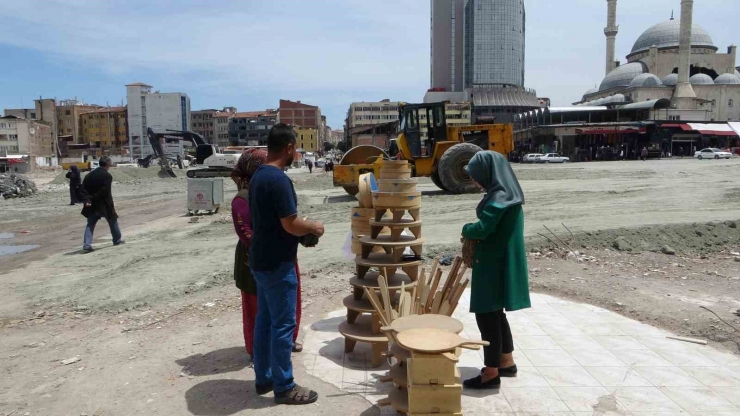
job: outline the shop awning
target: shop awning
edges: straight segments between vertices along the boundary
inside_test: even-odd
[[[663,124],[662,127],[671,128],[669,127],[680,128],[685,131],[696,131],[704,135],[727,136],[736,136],[740,135],[740,123],[717,123],[713,124],[699,123],[685,123],[681,124]],[[736,124],[737,130],[733,128],[730,124]]]
[[[647,129],[644,127],[629,127],[611,126],[609,127],[597,127],[579,128],[575,129],[577,134],[605,134],[628,133],[646,133]]]
[[[728,122],[728,126],[739,136],[740,136],[740,122]]]
[[[28,155],[13,155],[9,154],[5,156],[0,156],[0,162],[6,162],[4,163],[9,164],[26,163],[28,160]]]

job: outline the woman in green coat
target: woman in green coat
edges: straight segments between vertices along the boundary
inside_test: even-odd
[[[473,156],[466,169],[468,174],[486,193],[477,208],[478,222],[466,224],[463,228],[462,235],[465,239],[476,241],[472,270],[471,299],[470,311],[475,314],[482,339],[489,342],[490,346],[484,347],[484,357],[485,367],[479,376],[464,382],[467,388],[488,389],[501,387],[501,376],[512,377],[516,375],[517,369],[513,359],[513,341],[511,331],[504,311],[514,311],[530,307],[527,261],[523,235],[524,223],[523,211],[524,195],[512,169],[505,157],[498,153],[490,151],[482,151]]]

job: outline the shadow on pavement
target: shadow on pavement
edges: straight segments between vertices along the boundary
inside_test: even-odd
[[[183,366],[183,372],[190,375],[197,376],[204,376],[220,374],[231,372],[239,371],[248,366],[250,362],[250,358],[244,347],[233,347],[214,351],[204,354],[197,354],[176,361],[177,364]]]
[[[194,386],[185,393],[188,411],[194,415],[232,415],[247,409],[263,409],[274,405],[274,400],[272,394],[262,397],[257,395],[254,389],[254,382],[238,380],[208,380]]]

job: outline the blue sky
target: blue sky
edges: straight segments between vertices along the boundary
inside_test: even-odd
[[[37,97],[80,98],[89,103],[116,105],[125,100],[125,83],[145,82],[162,91],[181,91],[189,94],[193,109],[235,106],[241,111],[278,107],[278,99],[292,99],[320,106],[332,127],[340,128],[350,102],[386,99],[419,102],[429,86],[429,0],[222,0],[215,2],[180,0],[139,0],[117,1],[91,0],[3,1],[0,14],[0,108],[29,107]],[[606,0],[527,0],[527,48],[526,85],[561,106],[578,100],[584,91],[599,83],[604,74]],[[622,61],[639,34],[652,25],[668,19],[673,8],[679,17],[680,0],[619,0],[617,54]],[[694,21],[708,30],[722,53],[732,42],[740,42],[740,0],[705,0],[696,2]]]

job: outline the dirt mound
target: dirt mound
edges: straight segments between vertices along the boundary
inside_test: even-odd
[[[162,175],[160,168],[156,166],[148,168],[142,168],[127,166],[111,168],[109,172],[113,177],[114,182],[124,184],[138,183],[143,181],[163,178],[172,179]],[[63,171],[49,183],[57,185],[62,184],[67,184],[66,171]],[[185,173],[183,170],[178,176],[185,177]],[[181,171],[176,170],[176,173],[180,173]],[[83,173],[83,179],[86,174],[88,173]]]
[[[740,231],[738,227],[740,221],[717,222],[651,226],[636,228],[622,228],[577,234],[575,240],[571,246],[573,250],[588,248],[606,248],[618,251],[629,252],[674,252],[680,254],[707,254],[719,252],[729,248],[735,250],[740,246]],[[556,248],[552,243],[541,237],[528,238],[528,246],[531,250]],[[572,240],[566,232],[562,232],[560,237],[567,242]]]

